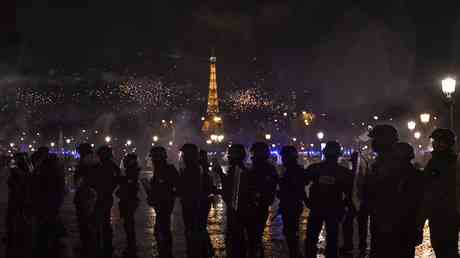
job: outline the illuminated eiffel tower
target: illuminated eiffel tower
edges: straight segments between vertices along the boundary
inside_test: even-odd
[[[216,65],[216,58],[213,54],[210,58],[210,70],[209,89],[206,115],[204,118],[202,129],[203,133],[208,136],[214,136],[214,138],[218,135],[222,135],[223,131],[223,121],[219,109],[219,104],[217,88]]]

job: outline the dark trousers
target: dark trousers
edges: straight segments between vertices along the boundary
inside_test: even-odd
[[[113,251],[113,242],[112,244],[113,233],[111,223],[111,210],[113,202],[109,201],[97,203],[95,209],[94,215],[92,223],[91,234],[94,236],[95,240],[93,243],[93,246],[95,244],[94,250],[97,250],[97,254],[103,257],[112,257]]]
[[[299,227],[299,219],[303,209],[303,207],[301,204],[285,205],[281,204],[281,211],[283,222],[283,232],[286,238],[289,251],[289,258],[299,258],[299,233],[298,235]]]
[[[58,224],[58,215],[59,211],[55,209],[46,209],[48,212],[39,215],[37,219],[36,246],[35,251],[36,249],[37,254],[44,257],[52,255],[51,251],[56,251],[58,236],[59,225]]]
[[[188,258],[204,258],[211,257],[210,250],[211,242],[208,231],[207,232],[208,215],[211,203],[207,202],[203,202],[199,207],[195,202],[190,202],[182,200],[182,207],[184,224],[185,230],[187,253]]]
[[[338,235],[339,217],[336,215],[330,215],[332,214],[336,214],[338,213],[330,212],[318,213],[313,210],[311,210],[307,225],[307,233],[305,250],[306,258],[313,258],[317,257],[317,245],[319,237],[323,224],[325,222],[326,230],[326,258],[338,258]]]
[[[227,257],[236,258],[255,258],[263,255],[263,251],[261,250],[263,229],[262,227],[262,233],[260,233],[262,214],[259,213],[252,209],[250,210],[240,211],[236,212],[230,208],[227,211],[227,235],[226,239],[227,243]],[[265,227],[266,220],[263,225]]]
[[[349,211],[345,213],[344,219],[342,223],[343,239],[343,244],[342,248],[345,250],[350,250],[350,251],[354,249],[353,241],[354,229],[354,215]]]
[[[91,232],[90,228],[91,218],[82,208],[77,205],[76,208],[77,225],[78,227],[82,254],[86,254],[89,251],[91,243]]]
[[[360,251],[365,251],[367,248],[367,242],[369,230],[372,232],[372,224],[371,215],[369,210],[366,205],[362,204],[358,213],[358,218],[357,216],[358,222],[359,242],[359,247]],[[371,239],[371,243],[373,242]],[[371,236],[372,238],[372,233]]]
[[[34,222],[30,216],[26,216],[23,209],[16,207],[10,207],[14,205],[9,203],[8,205],[6,217],[7,242],[6,251],[6,257],[11,258],[33,257],[34,237],[34,232],[33,228],[34,226]]]
[[[248,238],[252,238],[250,242],[254,242],[255,244],[254,249],[250,251],[250,257],[259,257],[263,258],[264,254],[263,241],[262,242],[264,230],[266,225],[269,213],[269,205],[262,205],[258,207],[257,207],[252,211],[254,214],[254,221],[253,225],[254,229],[250,230],[251,234]],[[251,235],[253,231],[254,235]]]
[[[171,215],[174,205],[174,200],[157,205],[155,208],[156,213],[155,234],[156,239],[158,244],[159,256],[161,258],[173,258],[172,249],[172,245],[171,220]]]
[[[459,258],[458,251],[458,223],[456,214],[454,212],[447,210],[440,212],[433,213],[429,217],[430,235],[432,246],[435,252],[436,257],[455,258]],[[455,210],[455,206],[453,209]]]
[[[124,221],[124,228],[127,242],[126,253],[134,257],[136,257],[135,256],[137,252],[137,244],[135,226],[135,212],[137,208],[137,204],[135,200],[131,202],[124,203],[122,202],[119,204],[120,214]]]

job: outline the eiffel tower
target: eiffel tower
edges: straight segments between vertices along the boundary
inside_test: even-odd
[[[217,88],[216,65],[216,58],[213,54],[210,58],[210,70],[209,89],[206,115],[203,122],[202,131],[205,135],[219,135],[223,133],[223,121],[219,109],[219,104]]]

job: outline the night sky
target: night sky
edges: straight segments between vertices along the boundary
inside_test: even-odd
[[[61,1],[40,1],[23,1],[2,10],[2,27],[5,47],[2,52],[4,71],[28,75],[32,74],[45,75],[52,69],[60,74],[85,73],[90,69],[117,74],[129,72],[165,76],[180,83],[191,82],[205,96],[208,77],[208,56],[215,47],[218,63],[218,82],[223,92],[236,86],[242,88],[256,81],[271,92],[295,90],[301,105],[319,112],[339,114],[352,120],[354,116],[369,117],[375,113],[391,116],[423,110],[443,113],[445,107],[439,95],[440,79],[447,74],[458,74],[460,43],[459,5],[453,1],[347,1],[318,0],[304,1],[177,1],[171,0],[143,1],[69,1],[66,7]]]

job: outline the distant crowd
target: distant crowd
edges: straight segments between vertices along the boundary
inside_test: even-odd
[[[226,226],[225,234],[226,257],[241,258],[253,258],[264,257],[262,238],[268,219],[281,216],[290,258],[317,258],[319,234],[325,225],[326,233],[326,258],[332,258],[359,253],[362,257],[383,258],[406,258],[415,256],[415,247],[422,243],[424,222],[429,221],[431,241],[437,258],[458,258],[458,241],[460,217],[460,168],[455,150],[456,136],[449,129],[436,129],[431,135],[433,147],[432,157],[423,169],[413,166],[414,150],[408,143],[399,142],[397,129],[389,125],[376,125],[369,134],[376,157],[371,160],[356,151],[346,165],[340,163],[341,145],[334,141],[328,142],[323,150],[324,160],[304,168],[299,164],[297,149],[293,146],[284,146],[281,151],[282,165],[279,170],[270,160],[270,148],[265,142],[255,142],[250,149],[251,164],[247,163],[247,151],[243,144],[232,144],[228,149],[228,166],[221,166],[217,160],[209,161],[207,152],[190,143],[182,145],[179,169],[168,161],[166,148],[155,146],[149,151],[154,175],[150,178],[140,178],[141,169],[135,152],[123,156],[121,167],[115,163],[111,146],[101,146],[95,151],[89,143],[80,143],[78,150],[80,157],[74,176],[75,192],[73,201],[76,211],[80,242],[76,249],[81,257],[113,257],[111,211],[116,195],[126,237],[126,245],[123,257],[137,258],[137,246],[135,216],[140,200],[138,196],[141,186],[147,194],[147,202],[155,211],[156,216],[154,232],[160,258],[173,258],[173,235],[171,229],[171,216],[176,200],[180,198],[186,241],[187,258],[210,258],[216,256],[207,229],[209,211],[217,197],[221,196],[225,204]],[[6,257],[53,257],[61,247],[61,240],[68,233],[59,215],[66,193],[64,168],[58,157],[44,146],[33,153],[15,153],[9,165],[8,188],[8,205],[6,217]],[[309,211],[304,248],[300,248],[299,221],[305,206]],[[275,199],[279,199],[279,209],[269,218],[269,211]],[[353,238],[356,220],[359,239],[357,246]],[[339,225],[343,228],[343,245],[339,246]]]

